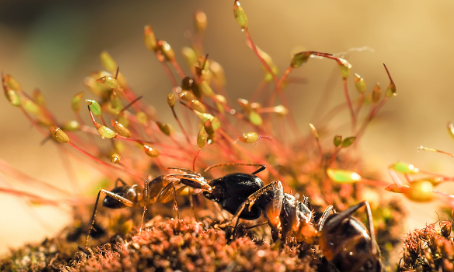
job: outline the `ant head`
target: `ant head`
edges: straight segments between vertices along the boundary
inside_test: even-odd
[[[212,189],[212,191],[203,193],[205,197],[220,204],[223,209],[226,210],[232,214],[234,214],[243,202],[247,201],[249,196],[258,190],[263,187],[263,182],[256,176],[244,173],[233,173],[216,179],[210,180],[209,185]],[[247,220],[253,220],[259,218],[261,214],[261,210],[257,205],[253,205],[250,210],[244,209],[239,217]]]
[[[220,203],[227,197],[225,193],[226,193],[226,189],[223,186],[222,179],[220,178],[218,179],[214,179],[209,181],[209,185],[211,186],[211,192],[207,191],[203,191],[203,195],[210,200]]]

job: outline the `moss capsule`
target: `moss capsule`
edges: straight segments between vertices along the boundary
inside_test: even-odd
[[[55,126],[51,126],[49,129],[50,132],[52,137],[57,141],[61,143],[66,143],[70,142],[70,140],[66,133],[59,127]]]
[[[61,126],[62,130],[67,131],[76,131],[80,129],[80,125],[78,121],[73,120],[71,121],[66,122]]]
[[[152,51],[156,52],[158,48],[156,38],[151,26],[147,25],[144,30],[144,41],[147,48],[151,51]]]
[[[22,90],[21,86],[11,75],[7,74],[5,75],[4,75],[2,80],[3,82],[4,88],[5,88],[16,91],[17,92],[22,92]]]
[[[394,164],[390,166],[389,167],[389,168],[401,173],[406,174],[415,174],[419,172],[419,169],[414,166],[414,165],[403,162],[398,162]]]
[[[84,96],[84,92],[78,92],[73,98],[71,104],[71,106],[74,112],[79,112],[81,107],[82,100]]]
[[[235,1],[233,11],[234,9],[234,16],[238,23],[242,29],[246,29],[248,26],[248,19],[239,1]]]
[[[261,116],[255,111],[250,111],[249,115],[249,119],[253,125],[259,126],[263,124],[263,120]]]
[[[336,135],[333,140],[333,142],[335,146],[336,147],[340,146],[340,145],[342,142],[342,136],[340,135]]]
[[[106,139],[111,139],[116,137],[116,132],[109,128],[103,125],[100,125],[97,129],[98,133],[101,137],[103,139],[108,138]]]
[[[375,103],[379,102],[380,99],[382,94],[382,91],[380,86],[379,83],[376,83],[372,92],[372,102]]]
[[[136,115],[138,122],[143,125],[147,123],[148,122],[148,118],[145,112],[139,111]]]
[[[147,155],[153,158],[154,158],[160,155],[159,151],[152,147],[147,145],[143,145],[145,152]]]
[[[199,10],[194,13],[194,22],[195,28],[197,32],[201,33],[205,31],[207,27],[207,18],[206,14],[202,11]]]
[[[118,153],[113,153],[111,156],[111,162],[115,164],[116,164],[120,163],[121,157]]]
[[[197,54],[196,53],[192,48],[188,47],[183,47],[183,50],[182,48],[181,52],[188,66],[192,71],[198,62]]]
[[[355,86],[358,92],[361,93],[366,93],[364,92],[368,89],[367,88],[365,81],[360,75],[356,74],[354,76]]]
[[[86,103],[89,107],[93,114],[97,116],[100,116],[102,112],[101,107],[98,102],[94,100],[86,99],[85,101]]]
[[[103,51],[100,55],[101,63],[105,69],[111,73],[112,73],[116,72],[117,68],[118,67],[116,63],[109,53],[107,51]]]
[[[342,148],[344,148],[348,147],[354,143],[356,139],[356,137],[349,137],[345,139],[342,142]]]
[[[325,171],[330,179],[338,183],[354,183],[358,182],[362,179],[360,175],[354,172],[346,170],[329,168]]]
[[[199,148],[203,148],[205,145],[207,141],[208,137],[208,135],[206,131],[204,126],[203,125],[199,131],[197,138],[197,144]]]
[[[341,77],[345,80],[349,77],[352,65],[347,61],[345,59],[339,58],[338,61],[340,71],[341,75]]]
[[[170,45],[165,41],[158,41],[158,45],[160,50],[168,62],[169,61],[173,61],[175,58],[175,54],[173,50]]]
[[[166,123],[156,122],[156,123],[161,131],[163,133],[168,136],[171,136],[173,132],[173,130],[172,126]]]
[[[291,61],[290,67],[291,66],[293,68],[297,68],[301,66],[307,62],[311,56],[311,53],[306,51],[302,51],[304,52],[300,52],[294,55]]]
[[[247,133],[243,133],[243,134],[239,139],[239,141],[246,143],[255,143],[261,137],[255,132],[249,132]]]
[[[12,105],[17,107],[21,106],[20,98],[16,92],[16,91],[9,89],[5,90],[4,92],[7,99],[10,103]]]
[[[207,110],[204,104],[202,103],[198,100],[194,99],[194,101],[193,99],[191,104],[190,102],[190,107],[195,110],[202,113],[206,113],[207,111]]]
[[[111,124],[115,132],[121,136],[128,138],[130,138],[132,135],[130,131],[124,125],[119,122],[112,119],[111,120]]]
[[[417,202],[428,202],[432,201],[435,197],[433,190],[434,188],[433,184],[429,181],[423,180],[419,180],[417,181],[411,182],[409,187],[408,189],[404,191],[404,195],[410,200]]]

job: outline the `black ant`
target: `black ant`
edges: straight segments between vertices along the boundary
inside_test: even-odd
[[[254,175],[266,169],[264,164],[234,164],[222,164],[214,165],[206,169],[205,172],[215,167],[230,165],[237,165],[260,166],[260,168],[251,174],[239,173],[228,174],[220,178],[207,181],[199,174],[192,172],[181,176],[180,182],[186,185],[197,189],[201,189],[205,197],[220,204],[222,208],[235,215],[226,223],[218,225],[225,228],[232,225],[235,220],[243,219],[250,220],[258,219],[263,212],[272,230],[273,238],[280,238],[285,242],[289,239],[293,239],[299,242],[303,241],[309,244],[313,244],[318,240],[326,259],[341,272],[346,271],[356,272],[363,271],[381,271],[380,251],[376,242],[370,205],[365,201],[357,204],[340,213],[330,214],[334,207],[330,206],[326,209],[316,225],[313,223],[314,219],[313,212],[308,208],[309,202],[307,197],[301,202],[291,195],[283,192],[281,181],[275,181],[263,187],[263,181]],[[369,229],[357,219],[350,216],[362,206],[366,208]]]

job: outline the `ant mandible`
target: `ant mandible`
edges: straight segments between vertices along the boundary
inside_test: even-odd
[[[201,189],[205,197],[220,204],[222,208],[234,215],[232,219],[218,226],[223,227],[232,226],[234,221],[241,219],[251,220],[258,219],[263,211],[272,230],[273,238],[281,238],[285,243],[289,237],[299,242],[303,241],[309,244],[313,244],[318,240],[326,259],[340,272],[347,271],[355,272],[364,271],[381,271],[380,251],[376,242],[370,205],[365,201],[357,204],[340,213],[330,214],[333,209],[332,205],[327,207],[317,224],[313,225],[314,217],[313,212],[308,208],[309,202],[307,197],[303,202],[298,201],[294,196],[283,192],[281,181],[275,181],[263,187],[261,179],[254,175],[266,169],[266,165],[256,164],[240,164],[218,164],[205,169],[205,172],[215,167],[230,165],[237,165],[260,166],[260,168],[251,174],[239,173],[229,174],[217,179],[213,179],[207,182],[201,175],[192,173],[181,175],[181,183],[197,189]],[[351,216],[355,212],[365,205],[369,229],[357,219]]]

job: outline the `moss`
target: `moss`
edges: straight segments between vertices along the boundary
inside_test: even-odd
[[[172,220],[166,221],[154,221],[153,226],[145,229],[140,233],[136,230],[120,242],[106,244],[94,250],[87,256],[81,252],[77,253],[72,265],[63,271],[91,271],[95,270],[124,271],[314,271],[321,260],[314,255],[307,255],[300,259],[300,252],[298,248],[281,247],[260,241],[254,241],[246,237],[239,238],[227,244],[225,232],[218,229],[208,228],[201,223]]]
[[[426,226],[425,228],[408,233],[404,241],[402,257],[401,261],[398,267],[397,271],[422,271],[426,272],[433,271],[454,271],[454,241],[452,235],[452,223],[449,221],[441,221]]]

